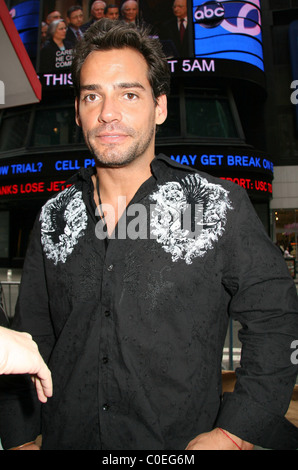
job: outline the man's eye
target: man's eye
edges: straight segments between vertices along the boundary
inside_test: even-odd
[[[137,99],[137,95],[134,93],[126,93],[125,96],[125,98],[131,101]]]
[[[84,101],[89,102],[93,102],[97,101],[98,97],[96,94],[89,94],[84,97]]]

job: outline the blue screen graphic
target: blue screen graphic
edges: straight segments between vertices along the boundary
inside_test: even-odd
[[[22,41],[31,59],[35,59],[37,52],[38,31],[39,25],[39,16],[40,2],[36,0],[29,0],[18,4],[13,7],[10,11],[11,16],[18,31],[20,35]]]
[[[264,71],[264,67],[262,41],[260,0],[241,1],[231,0],[214,1],[198,0],[193,0],[194,42],[194,52],[196,57],[205,58],[214,58],[241,61],[255,66]]]

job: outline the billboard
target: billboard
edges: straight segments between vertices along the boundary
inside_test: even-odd
[[[0,166],[0,203],[7,200],[28,198],[44,196],[48,197],[72,184],[69,178],[81,168],[93,167],[95,163],[94,159],[88,152],[72,151],[45,155],[26,156],[2,159]],[[269,198],[272,196],[273,164],[265,153],[246,148],[219,148],[215,146],[198,147],[184,144],[179,146],[168,147],[168,155],[174,161],[197,170],[215,174],[219,177],[231,181],[247,190],[249,195]],[[157,147],[157,153],[163,150]]]
[[[260,0],[252,0],[248,1],[234,0],[211,1],[199,0],[193,0],[194,47],[194,53],[196,57],[213,58],[223,59],[243,62],[255,66],[264,71],[264,67],[262,43],[261,16]]]
[[[291,63],[292,79],[291,88],[295,90],[293,92],[291,95],[291,101],[295,108],[295,116],[296,124],[295,122],[296,132],[297,135],[298,131],[298,94],[297,90],[298,86],[298,59],[297,61],[298,55],[298,20],[295,20],[289,24],[289,37],[290,57]]]
[[[258,75],[264,71],[262,42],[261,13],[260,0],[223,0],[219,1],[211,0],[136,0],[137,5],[135,23],[150,26],[152,35],[158,37],[162,44],[169,62],[170,71],[174,75],[188,74],[226,76],[243,78],[243,67],[250,67],[249,72],[254,80],[255,73],[259,82],[264,79]],[[43,86],[48,87],[53,80],[48,74],[52,74],[56,85],[69,85],[71,81],[69,74],[73,51],[76,40],[76,24],[70,24],[67,14],[67,7],[60,4],[64,9],[59,12],[64,23],[57,25],[54,29],[47,24],[48,31],[46,41],[36,47],[39,56],[37,72],[41,75]],[[32,36],[36,32],[38,12],[40,3],[32,0],[26,0],[15,7],[10,11],[21,34],[25,34],[24,39],[33,56]],[[82,0],[82,17],[80,26],[80,34],[84,34],[86,28],[93,20],[86,16],[85,0]],[[123,6],[126,0],[116,0],[112,2],[118,7],[119,19],[126,21]],[[50,6],[50,2],[43,1],[40,19],[47,21]],[[184,17],[183,32],[181,22],[182,16]],[[40,31],[39,37],[44,38]]]
[[[33,63],[35,63],[36,58],[38,50],[37,46],[38,40],[39,20],[40,2],[36,0],[27,0],[17,4],[11,8],[10,13],[15,25],[17,30],[26,49]]]

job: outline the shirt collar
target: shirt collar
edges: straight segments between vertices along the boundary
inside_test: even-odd
[[[174,174],[176,169],[187,172],[195,172],[196,170],[192,168],[185,165],[182,165],[164,154],[160,153],[152,160],[151,164],[151,168],[152,174],[157,181],[159,183],[166,180],[168,181]],[[68,183],[72,180],[81,179],[85,181],[90,181],[92,175],[96,173],[96,169],[94,165],[93,167],[86,168],[81,168],[76,175],[74,175],[66,182]]]
[[[81,35],[79,36],[83,36],[83,34],[80,29],[81,28],[76,29],[70,25],[68,26],[71,31],[76,35],[78,33]]]
[[[195,172],[197,171],[195,169],[179,163],[163,154],[158,154],[154,159],[151,164],[152,173],[158,182],[164,181],[168,181],[171,179],[177,179],[176,173],[177,174],[175,170],[179,170],[186,173]]]

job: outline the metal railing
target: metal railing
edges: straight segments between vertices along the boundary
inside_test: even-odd
[[[15,308],[19,292],[20,285],[20,281],[6,280],[8,281],[0,281],[0,308],[2,312],[5,316],[9,326],[14,316]],[[229,326],[226,343],[223,353],[223,358],[222,365],[224,369],[234,370],[235,365],[240,361],[240,349],[236,347],[234,343],[233,322],[231,319]]]
[[[225,346],[223,352],[222,365],[222,369],[233,370],[240,364],[241,348],[238,340],[237,342],[239,325],[238,327],[232,319],[229,320],[229,326],[226,338]]]
[[[15,307],[17,300],[19,292],[20,285],[20,281],[0,281],[0,305],[9,323],[10,323],[14,315]]]

